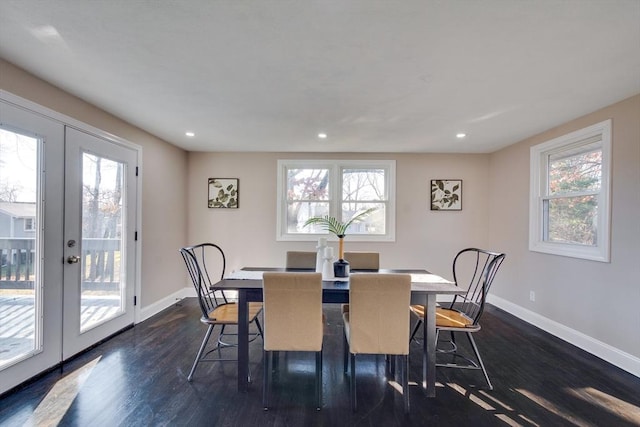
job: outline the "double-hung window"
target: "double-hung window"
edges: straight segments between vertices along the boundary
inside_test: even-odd
[[[278,223],[277,236],[278,240],[314,240],[328,233],[317,225],[303,226],[310,217],[330,215],[344,222],[366,209],[375,208],[373,212],[350,226],[347,232],[350,241],[393,241],[395,237],[395,161],[385,160],[357,161],[329,160],[278,160]]]
[[[611,136],[611,121],[609,120],[549,141],[531,148],[530,234],[529,243],[529,250],[606,262],[609,262],[609,220],[610,204],[609,199]]]

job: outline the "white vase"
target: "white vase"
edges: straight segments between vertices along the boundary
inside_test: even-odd
[[[322,279],[325,280],[333,280],[334,278],[334,269],[333,262],[334,258],[332,257],[324,257],[324,259],[322,271]]]
[[[324,257],[325,253],[325,249],[327,246],[327,239],[325,238],[320,238],[316,247],[317,252],[316,261],[316,266],[315,271],[318,272],[322,272],[323,270]]]

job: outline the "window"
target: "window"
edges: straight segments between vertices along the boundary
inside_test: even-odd
[[[534,251],[606,262],[610,260],[609,251],[609,198],[611,135],[611,121],[609,120],[549,141],[531,148],[530,234],[529,243],[530,250]]]
[[[395,161],[384,160],[362,161],[319,160],[278,160],[278,240],[316,240],[319,236],[328,234],[320,226],[303,227],[307,219],[316,216],[332,215],[342,221],[347,221],[359,212],[373,207],[377,209],[361,221],[352,224],[348,231],[349,241],[393,241],[395,237]]]
[[[34,231],[35,229],[35,218],[24,218],[24,231]]]

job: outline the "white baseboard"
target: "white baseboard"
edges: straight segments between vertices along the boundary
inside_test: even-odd
[[[195,291],[193,287],[186,287],[162,299],[142,308],[140,311],[140,317],[135,321],[138,323],[143,321],[149,318],[174,304],[178,301],[184,298],[189,297],[196,297]]]
[[[591,337],[583,333],[568,327],[499,297],[493,295],[489,295],[486,301],[525,321],[598,357],[640,378],[640,359],[619,349]]]

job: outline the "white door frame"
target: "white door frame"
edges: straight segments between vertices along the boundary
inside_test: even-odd
[[[80,121],[18,96],[4,90],[0,89],[0,100],[9,105],[59,123],[62,130],[65,126],[72,127],[112,143],[137,151],[138,165],[142,165],[142,147]],[[16,364],[4,370],[0,374],[10,370],[14,372],[13,377],[18,381],[14,384],[3,384],[0,388],[1,393],[51,367],[63,362],[62,351],[62,338],[58,339],[58,344],[48,342],[46,334],[44,344],[52,349],[55,355],[44,362],[35,363],[37,359],[32,357]],[[136,263],[134,272],[136,304],[133,308],[134,314],[134,325],[142,320],[141,300],[142,292],[141,284],[142,208],[142,168],[138,167],[137,191],[135,227],[138,238],[135,243],[134,247]],[[49,249],[48,253],[61,262],[57,266],[59,273],[62,282],[62,258],[64,239],[61,226],[57,228],[60,235],[56,242],[50,242],[58,247]],[[49,153],[49,160],[54,160],[55,156],[63,157],[64,153],[64,139],[59,150],[53,154]],[[58,204],[61,212],[63,202],[62,197],[57,197],[57,201],[48,201],[50,206]],[[62,182],[56,184],[48,180],[45,185],[54,184],[63,189]],[[61,310],[62,302],[62,295],[59,296],[60,306],[57,310]],[[59,159],[61,166],[65,164]],[[59,324],[60,332],[63,324]],[[62,285],[59,290],[62,294]],[[49,274],[56,276],[55,272]],[[55,255],[57,252],[60,256]]]

